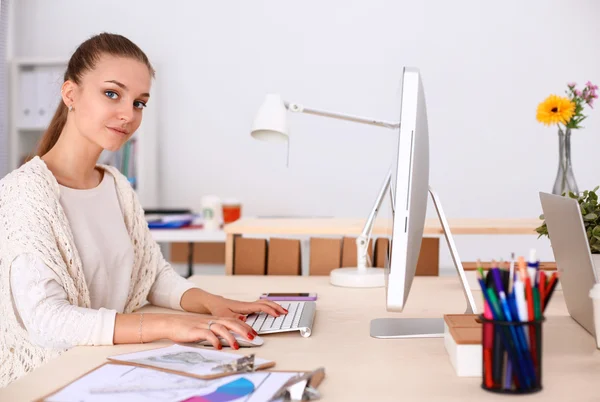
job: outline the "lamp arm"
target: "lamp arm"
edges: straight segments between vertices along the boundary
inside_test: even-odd
[[[378,126],[391,129],[396,129],[400,126],[399,122],[389,122],[363,117],[355,116],[334,112],[308,108],[298,104],[290,103],[284,100],[284,104],[287,109],[293,112],[310,114],[355,122],[370,125]]]
[[[385,179],[381,187],[376,200],[361,233],[356,239],[357,251],[357,266],[359,271],[366,271],[367,266],[368,246],[371,237],[374,224],[378,212],[384,198],[390,186],[392,170],[390,169],[387,174]]]

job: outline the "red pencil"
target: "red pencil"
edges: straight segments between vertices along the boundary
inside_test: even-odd
[[[485,373],[485,377],[486,387],[491,388],[495,387],[492,378],[492,355],[491,357],[492,352],[491,349],[484,349],[484,353]]]
[[[539,284],[540,300],[540,309],[543,313],[544,309],[544,298],[546,290],[546,275],[544,271],[540,270]]]

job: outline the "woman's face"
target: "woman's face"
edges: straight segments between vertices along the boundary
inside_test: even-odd
[[[73,110],[70,114],[80,134],[90,141],[107,150],[116,151],[125,143],[138,128],[141,122],[143,109],[148,101],[151,83],[151,76],[148,68],[145,64],[134,59],[110,56],[103,56],[96,64],[94,69],[85,73],[81,78],[80,85],[72,85],[70,94]]]

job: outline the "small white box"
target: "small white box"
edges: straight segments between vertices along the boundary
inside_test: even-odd
[[[444,318],[444,344],[449,356],[451,363],[455,370],[457,375],[461,377],[482,377],[482,354],[481,333],[482,329],[481,324],[475,322],[475,316],[467,315],[446,315]]]

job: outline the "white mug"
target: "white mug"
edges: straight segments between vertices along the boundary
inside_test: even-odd
[[[201,198],[201,211],[203,219],[203,223],[204,229],[209,230],[216,230],[220,229],[222,220],[222,211],[221,202],[220,198],[214,195],[208,195]]]

